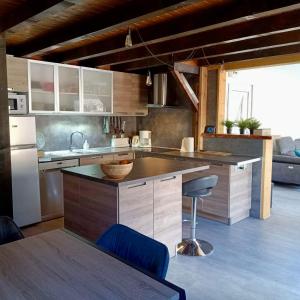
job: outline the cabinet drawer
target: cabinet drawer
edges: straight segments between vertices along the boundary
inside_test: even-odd
[[[78,163],[78,159],[71,159],[69,160],[55,161],[39,163],[39,169],[40,171],[45,170],[54,169],[58,169],[71,167],[78,166],[79,162]]]
[[[127,152],[125,153],[119,153],[114,155],[114,160],[118,160],[116,161],[123,160],[133,160],[134,158],[134,153],[132,152]]]
[[[105,163],[103,162],[113,161],[114,157],[113,155],[96,155],[98,156],[93,156],[80,158],[80,163],[81,167],[83,165],[100,164]]]
[[[119,223],[127,226],[141,233],[153,238],[153,181],[143,181],[138,183],[119,187]]]

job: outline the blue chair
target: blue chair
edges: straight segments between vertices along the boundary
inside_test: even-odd
[[[140,233],[126,226],[119,224],[115,224],[108,229],[96,242],[97,246],[99,246],[107,252],[129,264],[137,268],[150,273],[151,274],[160,279],[164,279],[167,272],[169,261],[169,253],[167,247],[163,244]]]
[[[24,237],[20,229],[19,228],[12,219],[6,216],[0,216],[0,245],[4,244],[18,240],[23,239]]]

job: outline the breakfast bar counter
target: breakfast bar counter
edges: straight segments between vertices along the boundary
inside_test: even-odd
[[[126,225],[146,235],[162,242],[167,245],[171,256],[175,255],[176,244],[182,240],[182,174],[203,171],[209,169],[208,164],[199,162],[179,161],[159,158],[147,157],[134,160],[132,171],[124,178],[120,180],[114,180],[105,176],[100,165],[90,165],[63,169],[64,193],[65,227],[70,230],[88,239],[93,241],[113,224],[118,223]]]

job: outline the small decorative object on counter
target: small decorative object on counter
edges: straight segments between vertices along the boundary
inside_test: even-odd
[[[216,127],[212,125],[208,125],[206,126],[205,127],[205,132],[204,130],[205,133],[214,134],[216,131]]]
[[[254,118],[250,118],[248,119],[247,120],[248,124],[247,128],[250,130],[250,134],[252,134],[255,132],[253,131],[259,129],[260,125],[261,127],[261,122],[258,120]]]
[[[241,134],[245,134],[245,129],[248,128],[248,119],[241,119],[237,121],[236,122],[237,127],[239,127],[240,133]]]
[[[232,134],[232,129],[235,125],[235,122],[230,120],[225,120],[221,123],[226,127],[226,130],[227,134]]]
[[[128,175],[131,171],[133,166],[133,162],[128,160],[122,160],[118,162],[115,161],[103,164],[101,164],[101,168],[104,174],[108,177],[114,179],[122,179]]]

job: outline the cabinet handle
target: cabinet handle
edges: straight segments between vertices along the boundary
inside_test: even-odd
[[[135,188],[139,187],[144,186],[148,183],[144,182],[143,183],[135,185],[129,186],[128,185],[128,189]]]
[[[288,169],[294,169],[294,167],[290,165],[289,167],[288,165]]]
[[[121,153],[116,155],[120,156],[126,156],[130,154],[128,153]]]
[[[103,156],[92,156],[94,157],[89,157],[89,159],[92,159],[103,158]]]
[[[160,182],[168,181],[171,180],[176,179],[176,176],[172,176],[172,177],[165,178],[160,180]]]
[[[60,162],[57,162],[57,165],[62,165],[64,163]]]

